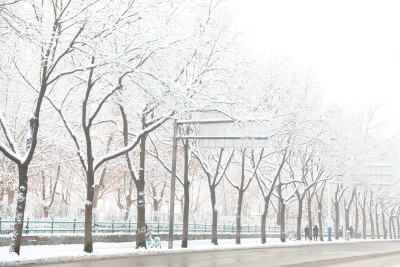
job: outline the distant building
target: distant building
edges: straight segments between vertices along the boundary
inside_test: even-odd
[[[391,185],[396,182],[394,178],[393,171],[393,167],[391,162],[385,161],[380,161],[378,162],[374,162],[367,165],[362,166],[358,166],[354,168],[350,171],[350,175],[356,179],[356,183],[365,183],[373,185]]]

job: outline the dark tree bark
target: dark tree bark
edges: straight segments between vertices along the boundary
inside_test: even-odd
[[[183,248],[187,248],[188,244],[189,219],[189,211],[190,195],[189,168],[189,145],[188,140],[185,140],[184,145],[184,185],[183,183],[184,191],[184,196],[183,217],[183,225],[182,242],[181,247]]]
[[[363,194],[362,198],[362,202],[360,199],[360,195],[358,199],[360,207],[361,207],[362,215],[362,220],[363,232],[363,236],[362,234],[363,239],[366,239],[366,230],[367,230],[366,226],[367,222],[366,213],[366,206],[368,190],[366,189],[365,188]]]
[[[353,203],[355,195],[356,195],[356,189],[354,188],[352,192],[350,201],[349,202],[347,206],[346,204],[346,200],[344,204],[345,206],[345,229],[348,230],[349,230],[350,226],[350,212],[351,204]]]
[[[309,240],[312,240],[313,236],[312,238],[313,230],[312,232],[313,227],[312,216],[311,206],[312,202],[312,195],[310,191],[308,191],[307,196],[308,194],[307,201],[307,207],[308,217],[309,235]]]
[[[145,237],[146,235],[146,228],[145,213],[146,215],[145,206],[145,169],[146,147],[146,139],[147,135],[143,135],[140,139],[139,165],[139,175],[137,180],[135,176],[132,176],[132,179],[134,179],[137,191],[137,221],[136,244],[136,249],[141,248],[147,248]],[[146,116],[147,114],[145,109],[142,118],[142,129],[145,129],[147,127],[146,122]],[[133,165],[129,163],[129,168],[133,170]]]
[[[225,175],[227,169],[231,161],[234,152],[231,153],[225,165],[221,165],[224,149],[221,149],[220,151],[216,168],[216,171],[213,173],[208,164],[202,159],[198,153],[193,153],[194,157],[198,160],[200,164],[207,176],[210,193],[211,200],[212,216],[212,227],[211,244],[218,245],[218,231],[217,227],[218,217],[218,213],[216,209],[216,188],[217,186]]]
[[[286,236],[285,221],[285,217],[286,205],[282,200],[281,204],[280,217],[280,238],[281,242],[285,242],[286,240]]]
[[[218,213],[216,209],[216,192],[214,184],[209,186],[210,190],[211,197],[212,215],[212,229],[211,240],[211,244],[216,245],[218,245],[218,234],[217,227],[218,217]]]
[[[52,67],[56,67],[49,65],[49,60],[51,57],[52,52],[54,52],[53,47],[55,38],[52,38],[47,47],[43,47],[43,52],[40,71],[41,76],[40,83],[40,89],[38,89],[38,95],[33,116],[29,121],[28,137],[26,141],[25,154],[23,157],[15,143],[15,138],[12,137],[7,125],[5,121],[2,121],[2,117],[0,113],[0,127],[4,130],[6,139],[8,142],[11,149],[8,149],[0,144],[0,151],[8,158],[15,163],[18,167],[19,178],[17,203],[15,215],[14,231],[10,246],[10,252],[14,252],[19,255],[21,246],[23,222],[25,213],[26,199],[28,188],[28,168],[34,155],[38,140],[38,136],[40,116],[41,107],[45,94],[50,83],[49,81]],[[53,24],[52,33],[52,37],[56,35],[61,25],[56,17]],[[50,68],[50,74],[48,72]]]
[[[137,222],[136,245],[136,249],[143,247],[143,248],[147,248],[145,237],[146,233],[145,209],[145,176],[144,178],[145,170],[145,158],[146,136],[143,136],[140,141],[139,168],[139,176],[137,180],[135,178],[137,193]]]
[[[244,164],[245,158],[244,151],[242,157],[242,162],[243,166],[242,167],[242,176],[241,183],[239,191],[238,200],[237,212],[236,217],[236,244],[241,244],[241,217],[243,200],[244,192],[243,188],[244,184],[244,171],[245,167]]]
[[[344,189],[342,184],[339,185],[339,183],[336,188],[335,195],[332,201],[334,205],[335,219],[335,238],[336,240],[339,239],[339,235],[340,219],[340,213],[339,211],[341,198],[342,198],[347,188],[347,187],[345,188]]]
[[[284,165],[287,159],[287,152],[285,149],[282,159],[273,179],[270,187],[268,189],[268,187],[265,180],[256,172],[256,176],[258,184],[262,193],[264,201],[264,207],[263,212],[261,216],[261,243],[264,244],[266,243],[266,220],[269,208],[269,204],[275,187],[276,182],[277,182]],[[253,161],[253,166],[255,166],[255,162],[253,158],[252,163]]]
[[[297,223],[297,240],[301,240],[302,238],[302,228],[301,221],[302,223],[303,205],[304,195],[302,195],[297,191],[296,190],[296,194],[298,201],[298,206]]]
[[[20,255],[20,248],[21,244],[23,227],[25,207],[26,207],[26,200],[28,185],[28,166],[24,165],[18,165],[19,176],[18,195],[17,202],[15,219],[13,236],[10,247],[10,252],[14,252]]]
[[[321,189],[320,196],[317,191],[316,194],[316,195],[318,207],[318,217],[319,235],[320,241],[324,241],[323,235],[322,224],[323,226],[322,217],[322,204],[324,192],[326,184],[326,181],[324,181]]]
[[[238,191],[238,200],[236,218],[236,244],[241,244],[241,219],[243,200],[244,194],[249,187],[249,186],[262,159],[263,155],[264,149],[261,150],[260,157],[257,163],[258,164],[254,164],[254,151],[252,151],[251,156],[251,158],[253,162],[253,169],[251,175],[247,181],[246,180],[245,172],[246,156],[246,149],[243,149],[241,152],[242,157],[241,162],[241,168],[240,185],[236,185],[227,177],[228,182]]]
[[[355,231],[356,239],[358,239],[359,225],[359,217],[358,200],[358,196],[356,193],[355,198]]]

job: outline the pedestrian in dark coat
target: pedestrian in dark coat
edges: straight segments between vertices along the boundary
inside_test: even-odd
[[[354,238],[354,230],[352,226],[351,225],[349,229],[350,233],[350,238]]]
[[[318,238],[318,235],[319,229],[317,225],[316,224],[313,228],[313,237],[316,242]]]
[[[305,235],[305,239],[306,241],[309,237],[309,228],[307,225],[304,229]]]

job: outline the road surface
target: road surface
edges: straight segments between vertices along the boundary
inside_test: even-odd
[[[195,252],[126,257],[100,260],[94,260],[44,265],[29,265],[33,266],[60,267],[173,267],[205,267],[209,266],[222,267],[255,267],[278,266],[386,266],[399,266],[400,262],[400,241],[379,241],[377,242],[354,242],[334,244],[322,244],[307,246],[297,246],[269,248],[228,250],[205,252]]]

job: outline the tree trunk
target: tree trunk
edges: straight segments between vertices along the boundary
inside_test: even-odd
[[[236,222],[236,244],[241,244],[241,215],[243,199],[244,192],[243,190],[239,190],[238,205],[237,209]]]
[[[308,195],[307,202],[307,207],[308,217],[309,233],[309,240],[312,240],[313,238],[312,233],[313,235],[313,230],[312,232],[313,227],[312,216],[311,206],[312,202],[312,198],[309,196]]]
[[[264,210],[261,217],[261,243],[264,244],[266,243],[266,221],[269,205],[269,199],[267,203],[267,201],[265,201]]]
[[[375,216],[376,230],[377,238],[380,239],[379,221],[378,208],[378,204],[376,204],[375,209]]]
[[[49,216],[49,207],[45,206],[43,208],[43,212],[44,218],[48,218]]]
[[[212,211],[212,231],[211,240],[211,244],[216,245],[218,245],[217,226],[217,218],[218,214],[216,208],[216,197],[215,186],[210,186],[211,199]]]
[[[243,202],[243,198],[245,190],[244,186],[245,176],[245,150],[243,150],[242,153],[242,164],[241,179],[241,183],[239,188],[238,189],[239,194],[238,197],[238,202],[236,218],[236,243],[237,245],[241,244],[241,215]]]
[[[126,204],[124,214],[124,221],[128,221],[129,218],[131,205],[133,204],[133,201],[129,200],[130,201],[126,201]]]
[[[387,239],[387,235],[388,231],[386,226],[385,215],[384,211],[383,211],[382,212],[382,219],[383,235],[384,239]],[[382,203],[382,210],[383,210],[383,205]]]
[[[188,240],[189,220],[189,211],[190,191],[189,189],[190,185],[188,172],[189,168],[189,144],[187,139],[184,144],[184,186],[183,184],[184,190],[184,197],[183,218],[183,225],[182,242],[181,247],[183,248],[187,248],[188,244]]]
[[[13,237],[12,238],[9,251],[14,252],[20,256],[20,251],[22,236],[24,217],[25,210],[26,204],[26,199],[28,187],[28,166],[22,165],[18,165],[19,177],[19,181],[18,194],[16,210],[15,217]]]
[[[350,208],[347,208],[346,206],[345,210],[345,229],[348,230],[349,230],[350,224]],[[346,205],[346,203],[344,204]]]
[[[85,205],[85,220],[84,241],[84,251],[90,253],[94,252],[93,251],[92,228],[93,214],[93,207],[94,189],[93,184],[94,186],[94,173],[92,168],[92,164],[88,164],[87,181],[87,193]]]
[[[104,190],[104,182],[107,170],[107,168],[104,168],[101,175],[99,183],[94,186],[93,206],[94,209],[97,209],[97,207],[100,197],[100,192],[103,188]],[[108,152],[108,149],[107,150]]]
[[[356,194],[355,205],[355,220],[356,218],[355,225],[355,231],[356,239],[358,239],[359,225],[359,216],[358,201],[357,196]]]
[[[375,239],[374,223],[374,221],[372,211],[370,211],[369,216],[370,216],[370,220],[371,234],[371,239]]]
[[[281,209],[280,216],[281,216],[280,221],[280,238],[281,242],[285,242],[286,241],[286,237],[285,220],[285,216],[286,204],[282,201],[281,205]]]
[[[390,216],[389,219],[389,236],[391,240],[392,238],[392,216]]]
[[[146,143],[146,135],[141,137],[140,146],[140,151],[139,178],[136,183],[137,193],[137,222],[136,245],[136,249],[141,248],[147,248],[145,239],[146,235],[145,207],[145,165]]]
[[[338,240],[339,238],[339,233],[340,221],[339,206],[339,202],[334,202],[335,214],[335,239]]]
[[[366,227],[367,229],[366,223],[367,225],[366,216],[365,205],[363,208],[362,206],[362,210],[363,220],[362,222],[363,226],[363,239],[366,239],[366,229],[367,231]]]
[[[302,238],[302,227],[301,223],[302,221],[303,203],[303,198],[299,197],[301,198],[298,197],[298,207],[297,224],[297,240],[301,240]]]
[[[322,201],[320,202],[318,202],[318,217],[319,231],[319,235],[320,241],[324,241],[323,235],[322,222]]]

